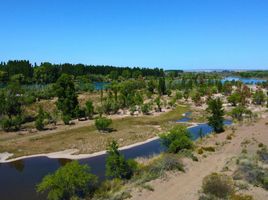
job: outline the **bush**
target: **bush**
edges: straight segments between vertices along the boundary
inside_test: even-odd
[[[207,146],[209,147],[202,147],[202,148],[204,151],[215,152],[215,147],[211,146]]]
[[[199,154],[203,154],[203,149],[201,148],[199,148],[197,153]]]
[[[137,179],[138,184],[142,185],[143,184],[152,180],[156,179],[160,177],[164,177],[166,175],[166,171],[184,171],[183,164],[179,156],[174,154],[162,154],[162,155],[151,161],[148,165],[141,167],[141,168],[138,175],[134,177]]]
[[[95,124],[96,128],[100,131],[107,131],[109,126],[112,124],[112,120],[104,117],[101,117],[95,120]]]
[[[251,195],[237,194],[233,194],[230,199],[231,200],[253,200],[253,197]]]
[[[229,133],[226,137],[227,140],[232,140],[232,135],[230,134]]]
[[[212,173],[204,178],[203,180],[202,187],[204,193],[207,194],[214,195],[215,197],[222,198],[226,198],[230,195],[232,194],[234,188],[232,179],[228,176],[224,174],[222,174]]]
[[[1,119],[0,123],[1,127],[4,131],[16,131],[20,129],[21,125],[23,122],[23,117],[19,115],[17,116],[16,116],[12,118],[6,118],[6,117],[2,119]]]
[[[265,176],[262,180],[263,187],[267,190],[268,190],[268,176]]]
[[[265,168],[264,168],[255,161],[258,161],[254,159],[250,159],[249,157],[244,156],[242,159],[238,160],[238,167],[236,171],[235,171],[233,175],[234,179],[239,180],[243,179],[244,180],[251,184],[252,184],[256,186],[260,186],[267,190],[268,190],[268,170]]]
[[[5,131],[11,131],[12,130],[13,122],[12,124],[12,119],[7,118],[3,118],[2,120],[1,118],[1,128]]]
[[[64,166],[60,168],[53,174],[48,175],[43,178],[42,182],[37,185],[37,191],[42,193],[48,191],[48,199],[51,200],[70,199],[79,196],[84,196],[87,194],[92,194],[95,189],[97,181],[97,176],[90,174],[90,169],[88,165],[80,165],[77,160],[72,162],[68,163]]]
[[[40,131],[44,129],[44,125],[43,120],[42,118],[37,118],[35,122],[35,125],[36,129]]]
[[[117,191],[118,192],[122,187],[122,183],[123,184],[121,179],[111,179],[113,180],[108,180],[104,181],[96,191],[94,195],[94,199],[112,199],[112,195],[113,197]]]
[[[257,151],[257,153],[259,157],[260,161],[265,162],[263,163],[268,164],[268,152],[266,147],[261,148],[263,149]]]
[[[145,103],[145,104],[142,105],[141,108],[142,113],[147,115],[148,113],[149,115],[150,109],[150,105]]]
[[[163,145],[167,147],[168,151],[169,152],[173,153],[177,153],[182,150],[185,149],[192,149],[193,147],[193,143],[190,138],[190,134],[186,128],[181,126],[176,126],[166,133],[161,134],[160,137]]]
[[[94,109],[93,102],[90,100],[88,100],[85,105],[86,105],[86,114],[90,120],[91,118],[92,120],[92,118],[94,114]]]
[[[65,125],[69,125],[70,124],[71,116],[69,115],[64,115],[63,114],[62,119]]]
[[[74,112],[75,112],[75,117],[79,119],[77,120],[79,120],[86,117],[86,112],[84,108],[79,108],[79,106],[77,106]]]
[[[45,116],[45,114],[42,107],[40,106],[39,108],[37,117],[35,122],[35,126],[37,130],[43,130],[44,128],[44,123],[43,123]]]

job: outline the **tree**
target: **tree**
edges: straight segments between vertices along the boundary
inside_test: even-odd
[[[91,118],[92,120],[94,113],[94,109],[93,102],[90,100],[88,100],[85,105],[86,105],[86,114],[90,120]]]
[[[232,104],[232,106],[236,106],[240,101],[241,103],[241,97],[239,93],[236,92],[232,94],[227,98],[228,102]]]
[[[158,96],[155,100],[155,102],[157,106],[158,111],[161,112],[162,111],[161,106],[162,105],[160,97]]]
[[[95,124],[96,128],[100,131],[107,131],[109,126],[112,124],[112,120],[105,117],[101,117],[95,120]]]
[[[125,70],[123,70],[122,75],[122,77],[126,78],[124,79],[129,79],[131,76],[131,72],[127,69]]]
[[[23,92],[19,84],[17,82],[15,83],[10,83],[6,89],[4,107],[4,113],[11,119],[12,116],[16,116],[21,114],[22,112],[22,108],[21,110],[22,104],[22,94]]]
[[[224,113],[224,109],[222,107],[222,103],[220,99],[221,98],[216,98],[218,99],[212,99],[208,102],[208,106],[207,110],[210,114],[210,116],[208,118],[208,123],[214,130],[217,133],[223,132],[224,130],[223,125],[224,127],[224,117],[223,119]]]
[[[232,109],[231,114],[232,118],[239,120],[237,121],[242,121],[243,119],[243,115],[247,115],[250,119],[252,115],[252,114],[251,110],[246,109],[244,106],[240,105]]]
[[[72,162],[68,163],[64,166],[60,168],[53,174],[48,175],[43,178],[41,182],[37,186],[37,192],[42,193],[47,191],[48,193],[47,199],[51,200],[61,200],[65,199],[67,200],[76,197],[80,196],[84,196],[93,192],[96,186],[97,180],[97,176],[90,174],[90,167],[87,165],[80,165],[77,160]]]
[[[151,93],[153,94],[156,87],[155,85],[156,85],[154,81],[151,79],[150,79],[147,84],[147,90]]]
[[[202,102],[201,97],[199,92],[197,92],[193,95],[192,99],[194,102],[196,106],[201,106],[202,104]]]
[[[258,90],[254,93],[253,98],[253,100],[256,105],[262,105],[265,101],[265,95],[263,91],[262,90]]]
[[[150,111],[150,104],[146,103],[145,103],[141,105],[141,110],[143,114],[148,115]]]
[[[166,93],[166,87],[165,78],[164,77],[160,77],[158,83],[158,89],[159,95],[165,95]]]
[[[106,176],[111,178],[130,179],[134,173],[135,169],[137,168],[137,164],[135,161],[131,160],[127,161],[124,157],[125,156],[121,155],[118,149],[118,145],[116,141],[113,140],[112,142],[108,144],[108,146],[107,151],[108,155],[106,159]]]
[[[35,122],[35,126],[37,130],[43,130],[44,128],[44,122],[45,114],[42,107],[40,105],[37,117]]]
[[[177,153],[182,150],[185,149],[192,149],[193,145],[189,131],[185,127],[181,126],[176,126],[167,132],[160,135],[160,138],[163,145],[167,147],[168,151],[172,153]]]
[[[75,88],[73,80],[71,76],[66,74],[63,74],[57,81],[55,87],[56,94],[58,98],[57,102],[56,104],[58,109],[62,112],[63,116],[64,117],[68,116],[68,118],[76,117],[75,116],[75,111],[78,104],[77,96],[75,92]]]

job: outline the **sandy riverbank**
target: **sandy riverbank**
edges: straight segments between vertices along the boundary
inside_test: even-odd
[[[67,150],[49,153],[43,154],[38,154],[26,156],[10,159],[8,159],[14,155],[8,152],[0,153],[0,163],[6,163],[15,161],[28,158],[42,157],[55,158],[71,159],[74,160],[83,159],[97,156],[105,154],[106,152],[105,150],[103,151],[98,152],[90,154],[75,154],[80,150],[74,149],[67,149]],[[130,148],[148,143],[149,142],[159,139],[159,137],[154,137],[141,142],[140,142],[126,146],[119,148],[121,150],[129,149]]]

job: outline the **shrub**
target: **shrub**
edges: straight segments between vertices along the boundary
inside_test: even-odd
[[[43,120],[42,118],[37,118],[35,122],[35,125],[36,129],[40,131],[44,129],[44,125]]]
[[[94,113],[94,109],[93,102],[89,100],[88,100],[85,105],[86,105],[86,114],[90,120],[91,119],[92,119]]]
[[[268,176],[265,176],[262,180],[263,187],[267,190],[268,190]]]
[[[237,194],[233,194],[230,198],[230,200],[253,200],[253,197],[251,195]]]
[[[97,176],[90,174],[90,169],[88,165],[80,165],[77,161],[73,161],[68,163],[64,166],[60,168],[53,174],[48,175],[44,177],[42,181],[37,186],[37,191],[42,193],[48,191],[48,199],[51,200],[69,199],[73,198],[77,196],[85,196],[86,194],[90,194],[94,191],[97,181]]]
[[[142,105],[141,108],[142,113],[147,115],[148,113],[149,115],[150,109],[150,105],[147,103],[146,103]]]
[[[201,148],[199,148],[197,153],[199,154],[203,154],[203,149]]]
[[[184,149],[192,149],[193,147],[193,143],[190,138],[190,134],[186,128],[181,126],[176,126],[166,133],[161,134],[160,137],[163,145],[167,147],[168,148],[168,152],[174,153],[178,153],[180,151]]]
[[[5,131],[11,131],[12,130],[13,122],[12,124],[12,119],[7,118],[3,118],[2,120],[1,118],[1,128]]]
[[[257,153],[259,157],[260,161],[265,162],[263,163],[268,164],[268,152],[266,147],[261,148],[263,149],[257,151]]]
[[[263,143],[259,143],[258,146],[260,148],[264,147],[264,144]]]
[[[232,135],[230,134],[229,133],[226,137],[227,140],[232,140]]]
[[[204,151],[215,152],[215,147],[209,146],[207,147],[202,147],[202,148]]]
[[[63,114],[62,119],[65,125],[69,125],[70,124],[71,116],[69,115],[64,115]]]
[[[44,123],[43,123],[45,116],[45,114],[42,107],[39,107],[38,114],[35,122],[35,126],[37,130],[43,130],[44,128]]]
[[[79,108],[79,106],[76,106],[74,113],[75,111],[75,117],[78,118],[79,121],[81,118],[85,118],[86,116],[86,112],[84,108]]]
[[[19,115],[17,116],[16,116],[12,118],[6,118],[6,117],[2,119],[1,118],[0,125],[1,123],[1,128],[5,131],[16,131],[20,129],[21,125],[22,124],[24,119],[23,118],[23,117]]]
[[[268,190],[268,170],[264,168],[261,167],[256,161],[257,160],[249,160],[247,157],[241,160],[240,160],[238,164],[239,164],[238,168],[234,173],[233,177],[235,178],[233,179],[243,179],[252,184],[256,186],[260,186],[267,190]]]
[[[114,194],[119,191],[122,187],[122,180],[118,179],[111,179],[113,180],[108,180],[104,181],[96,191],[94,194],[94,199],[111,199]]]
[[[152,180],[156,179],[160,177],[164,177],[166,175],[166,171],[184,171],[183,164],[179,156],[174,154],[168,154],[168,153],[160,156],[153,160],[147,165],[142,168],[141,167],[140,173],[136,176],[135,177],[137,180],[138,184],[142,184],[141,185]]]
[[[95,124],[96,128],[100,131],[107,131],[109,126],[112,124],[112,120],[105,117],[101,117],[95,120]]]
[[[224,174],[222,174],[212,173],[204,178],[203,180],[202,187],[204,193],[213,195],[219,198],[225,198],[232,194],[234,188],[232,179],[228,176]]]

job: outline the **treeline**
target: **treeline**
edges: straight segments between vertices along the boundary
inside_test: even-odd
[[[47,62],[41,63],[40,65],[32,64],[26,60],[12,60],[14,61],[1,62],[0,67],[0,83],[7,83],[9,80],[16,79],[24,83],[40,83],[44,84],[53,83],[63,74],[73,75],[74,77],[86,75],[98,75],[107,76],[114,81],[120,77],[129,78],[136,78],[140,76],[150,76],[159,77],[164,76],[164,72],[162,69],[156,68],[153,69],[136,67],[132,68],[128,67],[119,67],[104,65],[95,65],[73,64],[68,63],[62,64],[54,64]]]
[[[255,71],[249,71],[241,72],[237,72],[237,76],[238,75],[245,78],[257,77],[258,78],[268,78],[268,70],[257,70]]]

